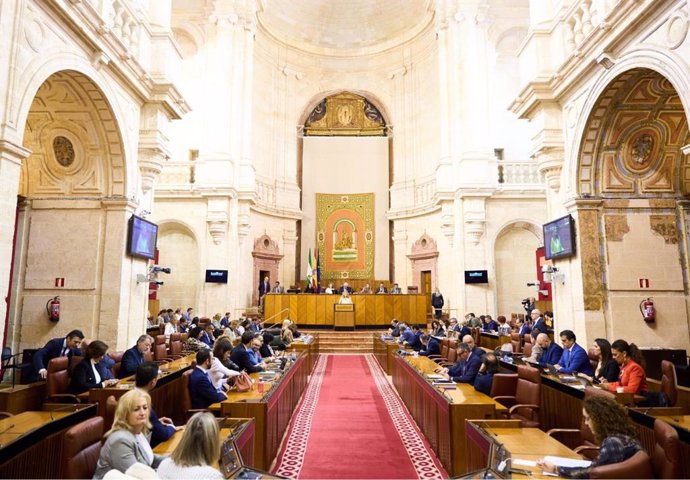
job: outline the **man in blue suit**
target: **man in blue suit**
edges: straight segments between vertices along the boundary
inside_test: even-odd
[[[51,340],[42,348],[37,351],[33,358],[33,362],[36,372],[41,378],[45,379],[47,375],[47,365],[51,359],[63,356],[81,356],[82,353],[79,347],[85,335],[79,330],[73,330],[63,338],[56,338]]]
[[[438,341],[433,337],[426,334],[422,334],[420,339],[423,349],[419,351],[419,355],[423,356],[436,355],[440,355],[440,345]]]
[[[589,376],[593,376],[594,372],[586,351],[576,343],[576,337],[573,331],[569,330],[563,330],[560,334],[561,342],[563,346],[563,350],[562,355],[555,367],[561,373],[571,374],[576,372],[585,374]]]
[[[211,404],[225,400],[227,397],[224,392],[215,388],[212,383],[209,376],[208,371],[211,367],[212,359],[212,354],[209,349],[200,349],[196,355],[196,360],[197,364],[190,376],[188,387],[191,399],[192,409],[205,409]]]
[[[536,343],[542,348],[543,352],[539,358],[539,366],[544,369],[548,364],[555,365],[560,359],[562,355],[562,348],[552,341],[546,333],[541,333],[537,336]]]
[[[144,357],[145,353],[149,351],[153,343],[153,339],[151,336],[144,334],[139,337],[134,347],[131,348],[125,351],[123,355],[119,372],[119,378],[124,378],[135,374],[138,366],[144,363],[145,359]]]
[[[152,426],[151,431],[151,437],[149,442],[153,449],[160,443],[167,440],[174,434],[177,428],[169,417],[158,417],[152,406],[149,409],[149,420]],[[159,372],[159,368],[156,363],[151,361],[142,363],[136,367],[135,380],[136,387],[149,393],[156,386]]]
[[[252,362],[253,352],[252,343],[256,334],[250,331],[245,331],[242,335],[240,344],[233,349],[231,355],[231,360],[242,370],[244,370],[248,373],[252,373],[261,371],[264,369],[259,364],[255,364]]]
[[[465,342],[458,343],[458,360],[454,365],[447,369],[443,369],[441,373],[447,373],[450,379],[457,383],[466,383],[473,384],[477,376],[482,363],[482,356],[472,350],[472,348]]]
[[[398,342],[404,345],[411,345],[414,341],[414,333],[411,328],[404,322],[400,322],[400,328],[401,334],[398,340]]]
[[[531,334],[534,339],[539,333],[548,333],[548,328],[542,315],[539,309],[532,309],[531,315],[533,323]]]

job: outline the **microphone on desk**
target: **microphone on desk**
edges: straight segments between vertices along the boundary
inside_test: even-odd
[[[55,412],[68,411],[73,408],[75,412],[77,408],[77,404],[67,404],[65,406],[49,410],[51,421],[52,421],[56,420],[53,414]]]

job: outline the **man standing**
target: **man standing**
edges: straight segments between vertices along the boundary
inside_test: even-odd
[[[562,348],[552,341],[546,333],[540,333],[537,337],[536,342],[543,351],[543,352],[539,358],[539,366],[545,369],[547,365],[554,365],[559,362],[563,352]]]
[[[259,305],[261,305],[262,299],[264,295],[271,292],[271,288],[270,281],[268,276],[266,276],[263,281],[259,286]]]
[[[206,409],[211,404],[225,400],[227,396],[224,392],[214,387],[210,379],[208,371],[211,367],[212,361],[212,354],[209,349],[200,349],[196,355],[196,360],[197,364],[190,376],[188,387],[191,399],[192,409]]]
[[[169,439],[174,434],[177,428],[169,417],[158,417],[152,406],[149,409],[149,420],[151,424],[151,437],[149,441],[151,448],[154,448],[160,443]],[[145,362],[137,366],[135,376],[135,383],[136,387],[150,394],[151,390],[156,386],[159,370],[158,365],[154,362]]]
[[[142,365],[145,361],[144,353],[148,352],[153,344],[153,338],[148,335],[141,335],[136,342],[135,346],[125,351],[122,358],[119,374],[119,378],[127,377],[135,374],[139,365]]]
[[[531,333],[533,338],[534,338],[541,333],[549,333],[544,319],[541,314],[540,310],[536,308],[532,310],[531,315],[533,322],[532,332]]]
[[[586,351],[581,346],[576,343],[576,337],[573,331],[569,330],[563,330],[560,334],[561,342],[563,346],[562,355],[557,364],[554,365],[557,370],[562,373],[571,374],[576,372],[585,374],[589,376],[593,376],[594,372]]]
[[[33,361],[36,372],[40,378],[46,379],[47,374],[47,365],[51,359],[63,356],[81,356],[82,353],[79,347],[85,335],[79,330],[71,330],[66,337],[53,339],[47,342],[43,348],[39,349],[33,358]]]

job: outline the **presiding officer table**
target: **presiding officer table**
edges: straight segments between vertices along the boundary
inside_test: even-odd
[[[355,327],[364,328],[382,326],[389,326],[391,319],[395,318],[406,321],[411,324],[425,325],[427,312],[426,307],[427,295],[419,294],[351,294],[351,298],[355,308]],[[338,303],[341,295],[315,294],[267,294],[264,298],[264,312],[265,318],[288,318],[303,326],[320,325],[335,326],[334,305]]]
[[[492,419],[507,410],[504,406],[476,390],[470,384],[457,384],[456,389],[440,391],[426,375],[433,373],[438,365],[426,357],[395,354],[391,372],[394,386],[446,470],[452,476],[458,476],[468,472],[467,439],[465,433],[465,419]]]

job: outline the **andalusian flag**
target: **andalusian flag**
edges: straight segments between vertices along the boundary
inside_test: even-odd
[[[316,289],[316,293],[320,293],[321,287],[321,278],[320,257],[320,253],[318,249],[316,249],[316,284],[317,288]]]
[[[311,248],[309,248],[308,258],[307,273],[306,280],[307,288],[313,288],[315,278],[314,277],[314,270],[312,264],[312,257]]]

